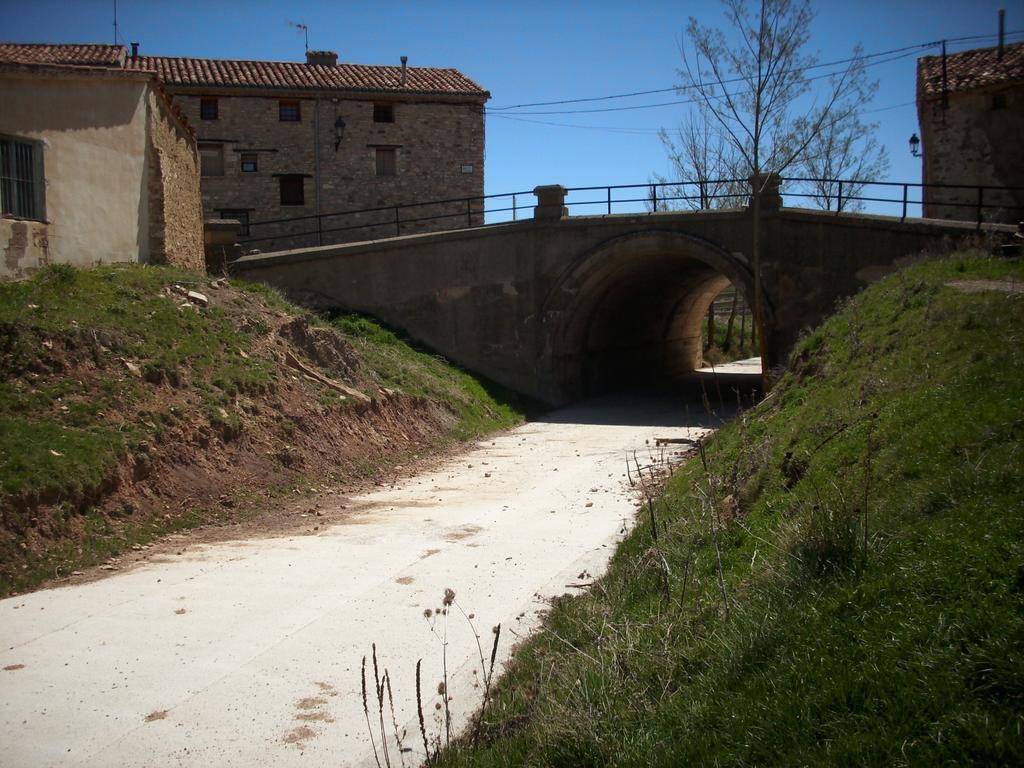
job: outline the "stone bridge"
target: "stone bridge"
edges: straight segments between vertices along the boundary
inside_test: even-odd
[[[750,209],[567,217],[559,199],[546,206],[543,197],[534,219],[475,228],[241,257],[231,269],[240,278],[268,283],[307,306],[369,314],[464,367],[508,387],[554,405],[623,386],[673,380],[701,365],[701,322],[713,297],[732,282],[752,301],[753,281],[749,256],[753,221]],[[841,301],[923,251],[975,234],[975,224],[817,211],[769,206],[761,218],[761,256],[769,364],[780,363],[803,331],[819,323]]]

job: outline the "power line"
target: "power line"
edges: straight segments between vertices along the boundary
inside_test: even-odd
[[[557,110],[516,112],[512,115],[546,116],[576,114],[588,114],[630,111],[698,103],[703,99],[689,98],[651,104],[572,110]],[[872,62],[865,66],[873,66],[886,63],[914,55],[917,51],[910,51]],[[837,72],[829,72],[808,78],[807,81],[813,81],[833,77]],[[717,100],[742,95],[737,93],[731,93],[711,97]],[[499,117],[509,115],[504,112],[493,112],[486,110],[487,114]],[[685,90],[694,90],[694,86],[683,88],[677,88],[676,91]]]
[[[488,111],[497,112],[530,107],[559,105],[588,102],[602,101],[663,93],[674,92],[678,90],[678,87],[674,86],[673,87],[602,96],[598,97],[580,98],[541,102],[528,103],[499,107],[489,108]]]
[[[491,111],[502,111],[539,106],[548,106],[577,103],[602,101],[662,93],[675,92],[681,90],[680,85],[671,87],[596,97],[569,99],[545,102],[526,103],[517,105],[490,108]],[[805,69],[811,69],[851,62],[858,58],[867,59],[913,49],[918,50],[923,47],[930,47],[939,43],[929,43],[910,46],[889,51],[844,59],[812,65]],[[722,84],[735,82],[739,82],[742,78],[737,77],[721,81]]]
[[[595,97],[570,99],[542,102],[527,103],[502,107],[489,107],[488,111],[497,112],[536,106],[547,106],[577,103],[601,101],[685,90],[685,87],[673,86],[674,87]],[[926,48],[930,48],[940,46],[943,40],[912,45],[890,50],[868,54],[858,57],[853,57],[812,65],[804,69],[813,69],[851,62],[859,59],[866,60],[897,53],[914,52]],[[994,39],[996,35],[978,35],[948,39],[944,42],[951,43],[961,43]],[[1006,38],[1024,34],[1024,30],[1016,30],[1005,34]],[[738,77],[721,81],[721,84],[738,82],[743,79]],[[905,58],[903,55],[895,58]],[[885,61],[897,60],[893,58]],[[875,64],[884,62],[872,62]]]
[[[583,129],[609,132],[614,133],[641,134],[658,134],[661,129],[634,128],[622,127],[585,125],[575,124],[533,119],[512,115],[496,114],[491,116],[493,117],[518,122],[549,126]]]
[[[536,119],[498,113],[490,116],[497,118],[518,122],[555,127],[559,127],[625,134],[634,135],[659,135],[663,129],[590,125],[576,124]],[[911,101],[867,110],[863,110],[862,114],[868,114],[887,111],[915,105],[917,101]]]
[[[863,114],[867,114],[887,111],[905,107],[908,106],[915,106],[917,101],[910,101],[894,105],[866,110],[863,110]]]
[[[933,41],[889,50],[812,65],[804,69],[816,69],[850,63],[859,60],[867,61],[865,66],[875,66],[908,57],[923,49],[931,48],[941,45],[943,41]],[[693,86],[673,87],[602,96],[520,104],[501,107],[488,107],[485,112],[496,115],[512,110],[538,106],[553,106],[580,103],[605,101],[660,93],[679,92],[692,89]],[[581,114],[655,108],[690,103],[694,100],[675,100],[655,104],[580,110],[563,110],[520,112],[514,113],[524,115],[538,115]],[[994,40],[996,35],[986,35],[964,36],[945,40],[947,45],[974,42],[985,40]],[[737,77],[719,81],[716,86],[743,81]],[[1024,35],[1024,30],[1014,30],[1004,35],[1009,38]],[[835,72],[808,78],[809,81],[834,76]],[[875,61],[869,61],[881,57],[891,57]]]

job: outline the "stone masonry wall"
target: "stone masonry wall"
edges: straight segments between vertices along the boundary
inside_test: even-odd
[[[195,140],[159,93],[151,91],[149,95],[150,123],[150,165],[148,181],[150,204],[149,234],[151,259],[155,262],[166,263],[188,269],[203,271],[205,267],[203,244],[203,213],[200,199],[198,159]]]
[[[930,99],[919,107],[924,160],[923,176],[925,184],[952,184],[1024,187],[1024,98],[1024,84],[1008,88],[949,94],[947,108],[943,108],[941,98]],[[939,189],[925,190],[924,217],[974,221],[977,216],[978,190],[973,188],[960,190]],[[984,190],[982,220],[987,221],[1013,223],[1024,219],[1024,190],[1013,192]]]
[[[301,98],[299,122],[280,122],[278,96],[218,96],[217,120],[201,120],[200,95],[179,93],[174,98],[197,131],[199,143],[223,147],[224,175],[201,178],[203,211],[207,218],[221,218],[223,210],[247,210],[251,222],[314,215],[317,211],[316,168],[317,148],[320,162],[320,212],[324,214],[432,200],[481,196],[484,188],[484,124],[481,104],[413,100],[393,101],[394,123],[374,122],[374,101],[345,98]],[[402,210],[399,216],[407,221],[396,228],[394,210],[324,218],[323,243],[348,242],[402,234],[448,229],[467,220],[466,202],[437,207]],[[251,226],[251,247],[266,251],[318,244],[316,219],[305,221]],[[303,175],[304,205],[281,206],[279,177],[283,174]],[[376,153],[377,146],[396,148],[396,176],[377,176]],[[242,153],[256,153],[258,167],[255,172],[241,171]],[[344,134],[336,149],[335,122],[340,116],[345,122]],[[449,219],[413,222],[407,220],[440,214],[451,214]],[[475,225],[483,222],[481,213],[468,216]]]
[[[232,264],[233,275],[267,282],[310,307],[371,314],[453,361],[510,388],[553,404],[564,404],[584,394],[584,382],[596,382],[594,364],[615,372],[632,355],[646,351],[645,370],[677,374],[686,368],[665,361],[694,361],[699,327],[717,280],[724,278],[750,293],[753,280],[747,257],[753,221],[749,209],[524,220],[490,227],[285,253],[244,256]],[[803,332],[833,311],[838,300],[852,295],[926,249],[975,235],[972,223],[936,222],[785,208],[767,215],[761,223],[761,264],[766,304],[769,363],[780,364]],[[1013,228],[1005,226],[983,229],[1005,237]]]

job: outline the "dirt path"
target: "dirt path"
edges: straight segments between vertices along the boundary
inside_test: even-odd
[[[406,764],[416,764],[422,753],[415,717],[415,665],[422,658],[427,729],[434,733],[443,650],[423,614],[440,606],[445,589],[450,587],[489,647],[491,625],[503,623],[500,660],[506,659],[514,640],[534,627],[548,600],[599,573],[634,513],[625,475],[626,452],[653,450],[656,437],[695,437],[711,424],[691,404],[688,428],[681,404],[664,401],[605,401],[566,409],[486,441],[435,471],[353,500],[342,523],[331,513],[315,533],[193,546],[99,581],[52,589],[0,601],[0,762],[12,766],[373,765],[360,692],[360,659],[377,643],[379,662],[390,670],[398,723],[408,726]],[[455,724],[462,725],[481,697],[474,688],[477,646],[464,617],[449,617],[447,658]]]

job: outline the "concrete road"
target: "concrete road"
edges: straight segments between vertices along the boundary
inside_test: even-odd
[[[437,687],[442,678],[442,646],[423,613],[440,606],[445,588],[455,589],[459,606],[473,615],[487,653],[493,624],[503,624],[499,661],[504,661],[514,641],[534,628],[549,599],[598,574],[635,513],[625,480],[625,455],[660,437],[697,436],[714,422],[695,407],[664,400],[600,401],[567,409],[488,440],[438,470],[352,501],[346,522],[305,535],[237,541],[197,547],[91,583],[46,590],[0,602],[0,766],[301,766],[374,764],[360,693],[360,661],[376,642],[379,662],[391,674],[397,722],[407,730],[405,764],[417,765],[423,753],[416,720],[414,671],[422,658],[427,728],[438,734]],[[460,727],[480,701],[477,645],[466,619],[456,612],[448,618],[447,662],[455,723]],[[372,679],[370,709],[377,721]],[[392,765],[400,765],[392,742]]]

